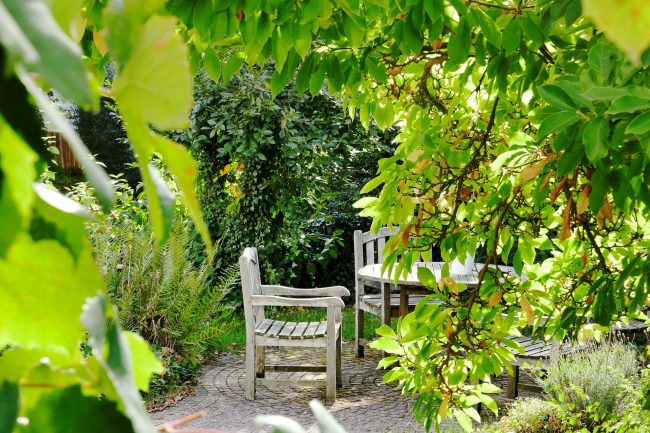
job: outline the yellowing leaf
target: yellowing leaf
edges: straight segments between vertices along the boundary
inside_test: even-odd
[[[535,316],[531,305],[526,296],[522,294],[520,298],[521,307],[526,317],[528,326],[532,326],[534,324],[535,320]]]
[[[445,419],[448,413],[449,396],[445,395],[442,402],[441,403],[439,410],[439,414],[441,419]]]
[[[489,297],[488,301],[488,305],[489,307],[493,307],[499,303],[503,295],[503,292],[499,290],[494,293]]]
[[[560,236],[560,240],[563,241],[571,236],[571,222],[570,218],[571,214],[572,202],[570,201],[565,207],[563,214],[562,230]]]
[[[151,124],[159,129],[164,130],[187,127],[192,101],[192,78],[190,73],[186,47],[175,30],[176,18],[155,16],[145,23],[130,54],[127,64],[115,81],[113,90],[120,109],[146,124]]]
[[[601,209],[600,210],[601,215],[610,221],[614,220],[613,219],[613,215],[612,208],[608,200],[606,198],[604,202],[604,203]]]
[[[93,34],[93,40],[97,49],[102,56],[104,56],[108,51],[108,47],[105,36],[105,30],[101,30],[103,31],[94,31]]]
[[[542,168],[546,165],[547,161],[543,160],[535,164],[525,167],[521,172],[521,177],[522,181],[527,181],[533,179],[538,175]]]
[[[650,3],[646,0],[583,0],[583,14],[592,19],[598,28],[604,32],[610,40],[617,44],[635,63],[639,63],[641,54],[650,44],[650,8]]]
[[[586,211],[588,209],[589,205],[589,196],[591,192],[591,186],[587,185],[582,191],[579,196],[576,209],[578,215],[580,215]]]

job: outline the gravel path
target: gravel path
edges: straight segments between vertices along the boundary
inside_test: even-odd
[[[271,431],[254,425],[253,420],[256,415],[267,414],[285,415],[297,421],[311,433],[319,431],[307,402],[313,399],[324,400],[324,389],[292,387],[271,388],[258,384],[256,401],[244,400],[244,360],[242,356],[230,354],[220,354],[215,361],[205,367],[195,395],[186,398],[173,407],[151,414],[157,424],[177,419],[199,411],[205,412],[205,416],[189,425],[195,428],[210,428],[229,433],[254,433]],[[391,385],[382,384],[383,371],[376,369],[380,356],[376,351],[368,350],[365,359],[354,358],[352,341],[344,344],[343,363],[343,388],[338,389],[336,403],[325,405],[348,433],[407,433],[424,432],[423,428],[414,418],[411,411],[413,403]],[[267,348],[267,356],[272,363],[315,363],[324,356],[324,350],[306,349],[285,349]],[[271,373],[276,377],[294,377],[308,373]]]

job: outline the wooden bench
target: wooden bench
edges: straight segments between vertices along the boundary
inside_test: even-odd
[[[301,289],[261,284],[257,249],[247,247],[239,261],[240,265],[246,330],[246,379],[245,398],[252,401],[255,397],[256,382],[262,381],[282,384],[288,381],[266,378],[266,372],[292,372],[296,371],[317,372],[325,371],[326,400],[334,402],[336,395],[336,387],[342,385],[341,370],[342,327],[341,310],[344,306],[341,296],[349,296],[349,292],[345,287],[339,286],[311,289]],[[321,347],[326,349],[326,366],[300,365],[266,365],[265,360],[265,348],[270,346],[281,347]],[[265,317],[264,306],[305,307],[322,307],[327,309],[327,320],[316,322],[296,322],[276,320]],[[318,385],[316,380],[291,380],[291,384],[306,385]]]

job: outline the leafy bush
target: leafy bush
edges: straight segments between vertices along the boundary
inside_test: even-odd
[[[117,306],[120,320],[125,328],[138,333],[152,344],[175,352],[192,363],[200,363],[205,355],[213,349],[223,325],[231,310],[223,301],[225,295],[238,281],[238,270],[234,265],[227,269],[215,284],[207,284],[207,276],[211,263],[206,260],[197,268],[189,258],[187,252],[190,240],[189,229],[181,222],[175,223],[167,244],[158,247],[149,226],[141,226],[129,219],[121,222],[97,226],[92,235],[96,260],[99,268],[104,276],[112,302]]]
[[[562,413],[562,408],[557,404],[552,402],[534,398],[525,398],[514,401],[509,407],[507,414],[492,426],[489,431],[494,432],[499,431],[517,433],[559,433],[564,432],[563,426],[566,415]]]
[[[366,132],[359,122],[345,115],[339,102],[325,94],[313,97],[303,96],[290,87],[274,100],[268,84],[271,71],[263,68],[255,71],[243,71],[227,84],[215,83],[200,72],[196,78],[195,99],[190,131],[174,133],[172,138],[186,143],[200,164],[198,189],[203,211],[213,239],[221,239],[221,246],[216,256],[217,263],[230,263],[236,260],[245,246],[256,245],[261,255],[266,281],[300,285],[352,283],[352,230],[364,227],[352,206],[362,185],[374,175],[377,158],[389,155],[391,134],[382,134],[373,126]]]
[[[615,411],[621,396],[626,378],[634,377],[638,374],[637,351],[634,346],[618,341],[599,344],[588,344],[584,349],[573,352],[568,355],[551,359],[547,367],[548,378],[542,383],[549,400],[572,408],[576,412],[581,412],[591,405],[597,404],[599,410],[608,413]]]

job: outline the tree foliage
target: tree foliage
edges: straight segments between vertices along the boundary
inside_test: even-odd
[[[318,93],[323,83],[367,124],[371,116],[381,128],[400,125],[399,146],[393,157],[379,163],[379,175],[364,188],[365,193],[382,187],[376,197],[363,200],[363,214],[373,216],[373,227],[399,226],[400,232],[384,249],[386,266],[400,272],[410,267],[417,253],[437,244],[446,260],[482,249],[487,264],[512,264],[520,276],[524,270],[528,278],[504,277],[486,266],[480,273],[480,288],[470,289],[459,284],[431,283],[432,297],[444,302],[441,306],[424,306],[400,322],[397,333],[389,333],[376,347],[396,353],[382,364],[394,367],[385,380],[397,380],[417,399],[416,412],[429,427],[451,413],[468,429],[477,414],[472,406],[481,401],[494,408],[487,394],[497,390],[489,384],[489,375],[502,373],[512,359],[511,349],[501,344],[523,324],[541,336],[562,338],[572,332],[584,337],[605,331],[611,320],[637,313],[646,306],[649,291],[648,224],[650,198],[648,66],[647,44],[632,31],[647,19],[648,6],[638,1],[620,7],[613,2],[569,0],[511,1],[451,1],[223,2],[217,4],[177,0],[168,5],[180,18],[197,65],[202,51],[213,78],[228,80],[241,63],[261,64],[270,56],[277,64],[270,85],[275,95],[295,76],[297,90]],[[628,29],[621,25],[622,19],[635,21]]]

